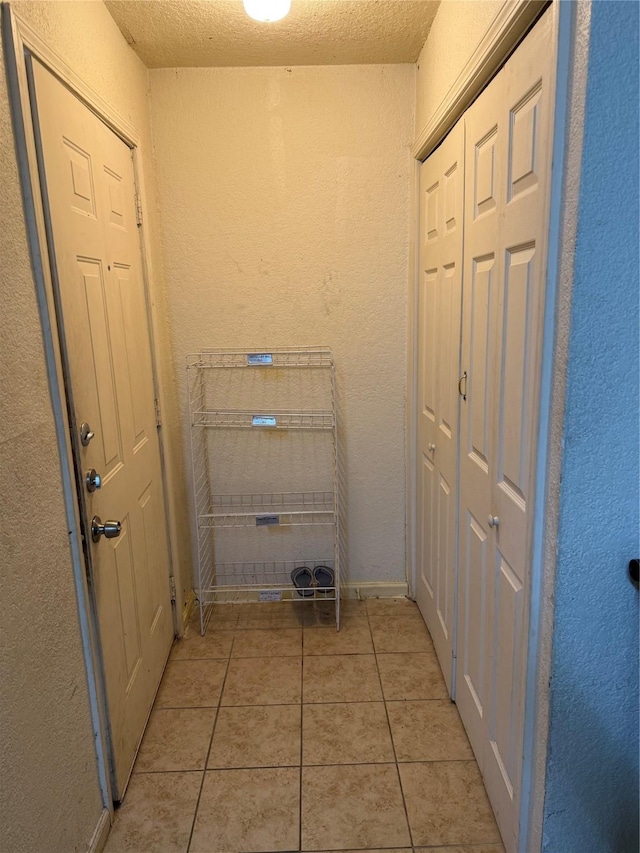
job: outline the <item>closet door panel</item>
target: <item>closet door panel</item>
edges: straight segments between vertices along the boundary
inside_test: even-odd
[[[496,212],[499,179],[496,147],[498,143],[498,124],[490,121],[488,126],[483,128],[483,132],[478,133],[476,128],[471,129],[469,123],[467,114],[467,132],[471,131],[472,135],[471,140],[467,137],[467,143],[472,142],[473,147],[472,178],[473,195],[472,200],[473,209],[472,218],[474,222]]]
[[[489,757],[496,765],[495,769],[500,775],[502,784],[512,799],[518,782],[519,760],[518,750],[521,746],[520,717],[522,710],[521,695],[517,687],[519,679],[519,649],[521,644],[524,601],[524,592],[522,580],[498,548],[494,552],[496,581],[494,629],[495,635],[495,651],[493,677],[491,688],[490,750]]]
[[[530,600],[531,541],[546,267],[547,222],[552,135],[553,36],[551,15],[547,12],[507,63],[466,114],[466,165],[468,178],[465,211],[465,229],[462,369],[468,372],[467,399],[461,406],[460,515],[460,578],[458,611],[461,657],[458,663],[457,699],[508,853],[516,849],[519,823],[526,666]]]
[[[436,527],[436,575],[437,583],[435,601],[440,630],[445,638],[449,639],[453,629],[455,575],[452,570],[454,566],[454,558],[455,538],[454,534],[456,515],[454,503],[455,485],[448,482],[440,470],[438,479]]]
[[[438,292],[437,316],[438,320],[438,364],[437,379],[438,399],[437,421],[439,434],[438,439],[449,443],[456,430],[456,423],[458,415],[457,386],[459,361],[460,313],[461,288],[459,278],[459,266],[454,262],[443,267]]]
[[[499,210],[500,188],[504,183],[504,162],[498,153],[506,129],[500,121],[501,81],[498,76],[465,114],[466,168],[461,368],[466,375],[466,400],[462,400],[460,411],[460,459],[459,514],[461,520],[459,542],[458,653],[456,687],[456,701],[479,764],[483,766],[490,717],[494,637],[495,563],[491,550],[492,539],[488,519],[491,509],[491,489],[494,461],[495,408],[496,330],[501,282],[501,266],[499,262]]]
[[[499,310],[501,345],[499,364],[497,459],[496,485],[498,489],[522,510],[526,512],[529,481],[529,461],[531,454],[532,433],[531,412],[531,391],[528,380],[529,364],[534,354],[530,351],[535,338],[531,327],[535,312],[533,288],[535,249],[529,247],[507,252]]]
[[[418,483],[418,505],[422,510],[420,516],[420,527],[418,533],[420,546],[419,551],[420,570],[417,582],[423,587],[425,593],[432,601],[435,597],[436,583],[435,561],[433,557],[434,541],[434,522],[435,518],[434,501],[434,464],[428,456],[422,455]]]
[[[504,68],[504,122],[508,130],[501,155],[507,164],[499,251],[503,264],[497,331],[498,358],[495,378],[498,420],[495,441],[496,466],[491,498],[493,515],[500,521],[493,531],[497,565],[495,661],[489,736],[491,748],[483,771],[508,851],[515,848],[519,815],[528,630],[529,626],[532,532],[546,273],[546,255],[553,116],[553,77],[552,18],[547,12]]]
[[[433,308],[436,302],[438,268],[426,269],[422,274],[419,295],[419,321],[421,332],[419,343],[419,426],[421,440],[426,444],[435,438],[436,416],[436,386],[437,316]]]
[[[458,435],[459,404],[457,391],[460,351],[464,158],[464,126],[460,122],[421,168],[421,221],[418,353],[419,365],[418,383],[419,391],[418,437],[419,481],[418,508],[418,567],[417,600],[431,634],[449,691],[453,688],[453,666],[457,536],[457,511]]]
[[[437,282],[439,271],[437,266],[438,216],[440,188],[439,173],[436,160],[432,159],[421,167],[420,182],[420,259],[421,263],[418,298],[418,438],[417,552],[418,565],[417,590],[418,601],[425,601],[430,612],[434,607],[436,586],[434,485],[435,479],[435,467],[430,448],[435,442],[436,429],[437,393],[436,387],[437,315],[434,309],[438,291]]]
[[[485,520],[478,518],[467,508],[460,518],[460,549],[458,595],[458,638],[457,703],[474,750],[484,742],[485,720],[489,707],[489,694],[491,687],[491,661],[487,653],[491,646],[490,637],[493,629],[492,612],[492,568],[489,551],[489,538]]]
[[[493,348],[493,335],[491,306],[494,301],[495,257],[491,255],[478,259],[474,259],[469,278],[469,316],[467,321],[468,345],[465,349],[465,363],[468,363],[468,375],[473,376],[473,385],[467,382],[466,429],[462,439],[463,445],[462,452],[468,455],[469,463],[479,468],[482,476],[487,474],[491,440],[489,429],[491,413],[489,393],[491,389],[490,377],[491,373]]]

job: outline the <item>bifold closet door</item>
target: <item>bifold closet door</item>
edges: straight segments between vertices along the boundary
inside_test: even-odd
[[[458,623],[456,701],[480,766],[508,853],[516,850],[519,819],[527,645],[529,622],[531,544],[546,270],[549,183],[551,167],[554,57],[555,53],[551,12],[546,13],[485,91],[466,113],[466,167],[464,277],[461,369],[468,374],[466,402],[461,402]]]
[[[418,477],[417,500],[418,561],[417,600],[434,642],[449,692],[452,688],[455,598],[456,590],[455,572],[457,541],[458,378],[460,347],[461,278],[464,171],[464,128],[461,120],[441,145],[421,167],[420,180],[421,211],[420,216],[420,273],[418,307],[419,326],[418,337],[419,361],[418,372]]]

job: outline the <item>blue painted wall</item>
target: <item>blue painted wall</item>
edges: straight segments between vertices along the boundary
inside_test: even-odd
[[[639,372],[638,194],[639,182],[638,67],[639,3],[594,1],[592,7],[583,155],[569,350],[560,513],[543,850],[553,853],[638,853],[638,593],[627,579],[627,560],[639,556]]]

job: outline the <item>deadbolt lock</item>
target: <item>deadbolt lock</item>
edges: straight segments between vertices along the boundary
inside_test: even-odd
[[[82,422],[80,429],[80,439],[82,446],[86,447],[94,437],[94,433],[92,432],[88,423]]]
[[[90,494],[101,488],[102,483],[100,474],[98,474],[94,468],[93,468],[86,472],[85,481],[87,490]]]

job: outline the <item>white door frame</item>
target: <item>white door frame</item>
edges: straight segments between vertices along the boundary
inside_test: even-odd
[[[527,664],[519,850],[524,853],[540,850],[547,745],[548,677],[551,666],[550,627],[553,621],[553,597],[558,489],[552,472],[558,470],[561,448],[550,443],[562,421],[566,359],[566,336],[558,333],[559,324],[568,322],[568,295],[572,280],[572,213],[575,209],[575,186],[579,185],[581,140],[574,142],[569,161],[564,159],[573,110],[580,111],[580,99],[584,97],[585,75],[583,53],[588,49],[588,9],[578,10],[579,4],[557,1],[552,4],[553,30],[558,40],[554,105],[554,131],[547,258],[547,283],[545,308],[532,549],[530,621]],[[426,126],[421,130],[412,148],[416,176],[421,163],[435,149],[516,48],[548,4],[521,0],[505,0],[477,47]],[[407,577],[409,593],[414,598],[417,581],[417,414],[418,270],[417,253],[419,242],[419,195],[414,177],[411,193],[408,317],[408,361],[406,431],[407,445]],[[580,27],[575,24],[580,16],[587,19]]]
[[[67,406],[67,383],[62,356],[64,344],[57,325],[54,288],[50,271],[43,201],[41,195],[25,55],[29,54],[41,62],[121,139],[132,151],[136,192],[144,206],[145,194],[140,136],[137,130],[118,114],[96,93],[5,3],[2,7],[2,26],[9,93],[26,225],[43,334],[45,356],[60,455],[64,497],[77,595],[81,638],[86,667],[100,787],[106,818],[99,826],[92,845],[99,849],[102,833],[107,831],[113,812],[110,764],[109,725],[96,614],[87,580],[88,574],[82,543],[81,500],[77,491]],[[154,343],[157,320],[150,295],[152,259],[143,224],[139,228],[142,259],[142,272],[147,308],[155,397],[160,395]],[[171,521],[171,509],[167,504],[167,476],[163,450],[163,435],[159,432],[164,502],[168,521],[169,563],[171,576],[176,553]],[[174,607],[174,631],[178,615]]]

